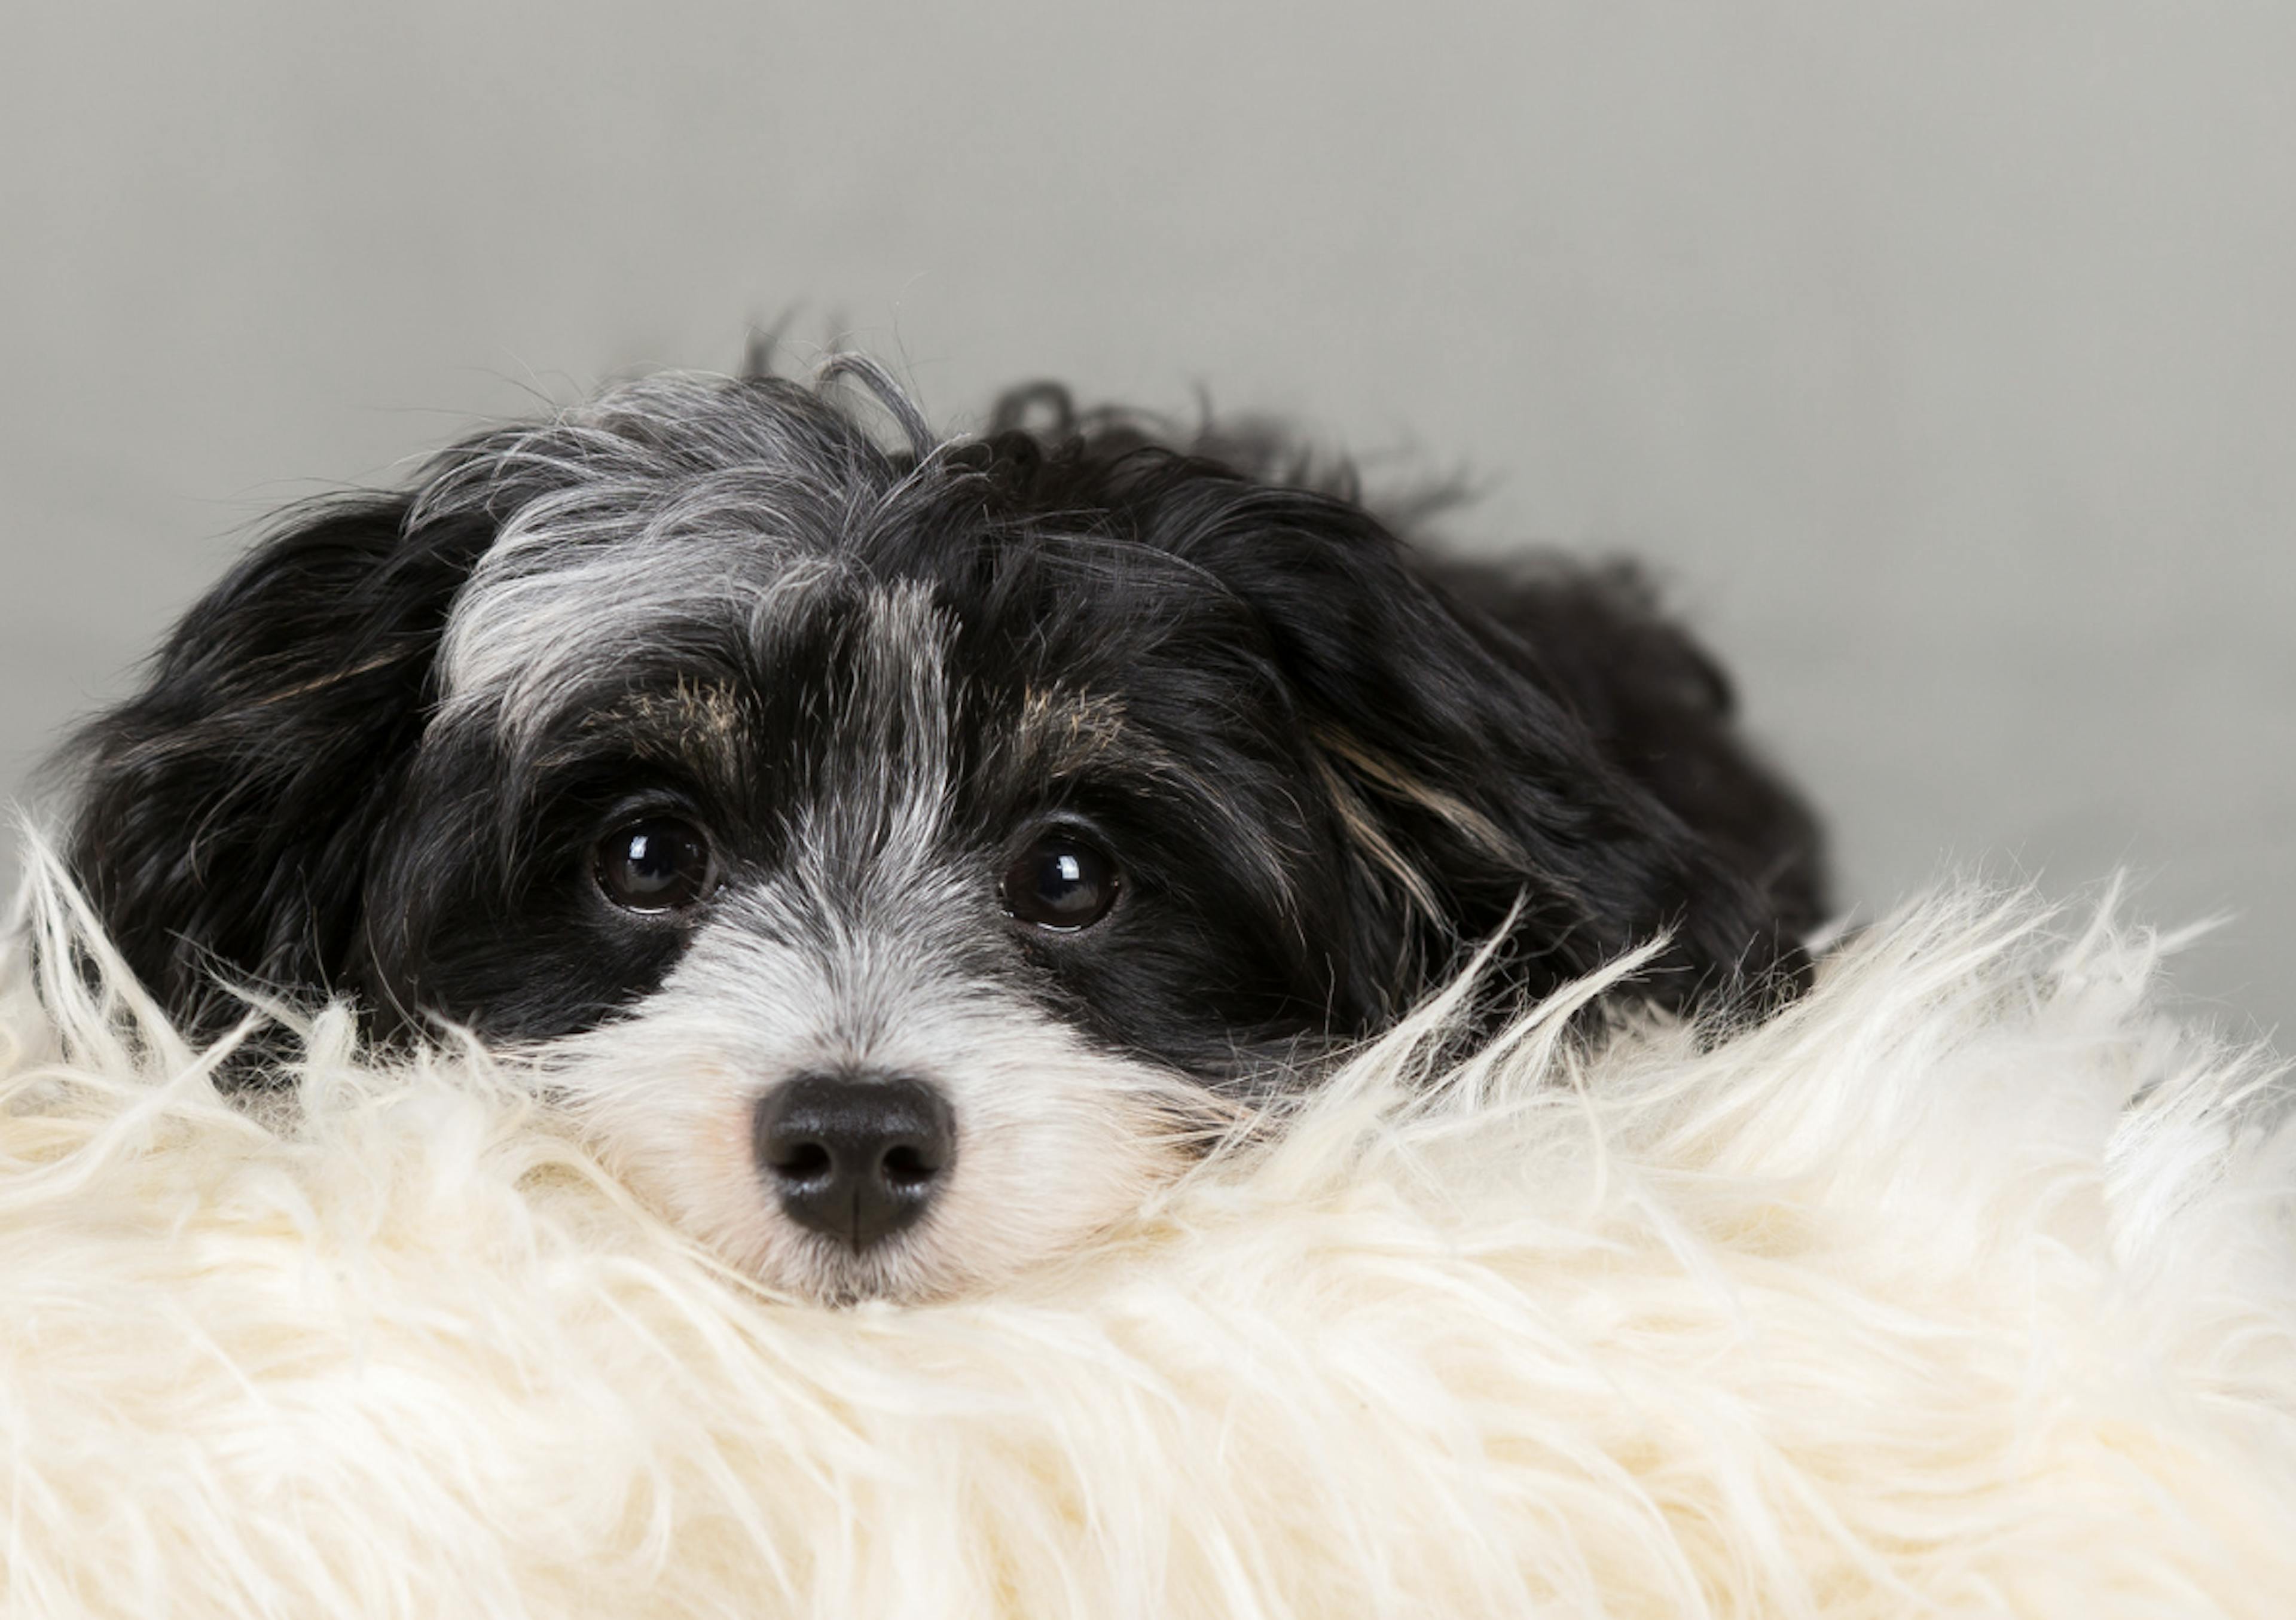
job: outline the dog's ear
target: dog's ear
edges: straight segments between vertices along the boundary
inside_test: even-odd
[[[358,938],[360,896],[374,840],[424,721],[435,654],[448,606],[492,532],[485,522],[459,518],[411,527],[406,498],[377,497],[306,507],[255,549],[189,612],[163,646],[141,691],[86,728],[65,755],[79,779],[67,859],[131,968],[189,1031],[214,1034],[240,1012],[218,978],[308,991],[342,985]]]
[[[1778,841],[1816,835],[1806,812],[1751,761],[1730,731],[1726,695],[1692,681],[1674,702],[1652,660],[1678,645],[1681,669],[1711,668],[1655,617],[1598,619],[1554,599],[1560,619],[1576,627],[1567,661],[1542,659],[1534,620],[1503,611],[1511,598],[1480,588],[1472,600],[1441,585],[1374,519],[1352,504],[1310,492],[1260,487],[1234,499],[1214,521],[1192,523],[1197,556],[1255,607],[1302,711],[1352,871],[1354,933],[1342,981],[1358,1007],[1376,1017],[1451,966],[1460,948],[1507,933],[1501,960],[1511,981],[1535,991],[1586,973],[1661,932],[1671,941],[1637,978],[1636,991],[1667,1007],[1749,1008],[1771,1003],[1805,983],[1809,964],[1794,934],[1804,918],[1705,815],[1704,794],[1750,816],[1734,772],[1770,789]],[[1608,662],[1648,664],[1649,677],[1621,669],[1609,684],[1635,700],[1598,713]]]
[[[1660,608],[1657,594],[1639,571],[1623,562],[1588,566],[1549,556],[1501,564],[1421,563],[1469,629],[1497,656],[1559,696],[1592,734],[1598,748],[1748,880],[1792,934],[1815,933],[1829,917],[1822,831],[1808,805],[1749,744],[1736,724],[1733,682],[1711,656]]]

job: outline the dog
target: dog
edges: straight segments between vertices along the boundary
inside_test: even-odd
[[[1261,428],[1185,432],[1041,385],[1008,394],[980,434],[941,440],[881,366],[841,356],[816,378],[652,376],[547,421],[483,432],[444,452],[406,489],[294,508],[174,629],[140,691],[78,736],[66,859],[129,966],[189,1032],[218,1038],[245,1017],[247,993],[351,999],[385,1045],[456,1026],[530,1060],[620,1173],[687,1229],[768,1284],[824,1302],[927,1299],[991,1282],[1088,1241],[1197,1151],[1187,1122],[1295,1096],[1345,1047],[1389,1025],[1482,945],[1492,1007],[1513,1006],[1662,938],[1625,994],[1664,1011],[1723,1020],[1759,1016],[1801,988],[1825,899],[1813,815],[1737,734],[1727,681],[1631,573],[1540,559],[1505,568],[1441,562],[1367,506],[1345,467],[1321,467]]]

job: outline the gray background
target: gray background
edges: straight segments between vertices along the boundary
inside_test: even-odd
[[[1200,383],[1226,404],[1293,413],[1335,443],[1469,470],[1488,492],[1454,528],[1474,545],[1537,539],[1655,558],[1686,612],[1741,672],[1751,717],[1831,813],[1848,895],[1870,913],[1950,868],[1981,861],[2070,893],[2129,864],[2149,918],[2235,917],[2183,962],[2180,981],[2243,1032],[2296,1014],[2296,6],[2121,3],[1274,4],[738,4],[62,5],[12,7],[0,71],[0,786],[12,786],[69,715],[102,699],[270,506],[340,483],[380,480],[477,420],[524,414],[634,368],[735,365],[748,326],[794,311],[800,338],[841,339],[894,360],[939,419],[960,426],[1000,382],[1052,373],[1096,395],[1185,407]]]

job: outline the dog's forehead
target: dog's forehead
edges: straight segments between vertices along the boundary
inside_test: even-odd
[[[898,727],[924,706],[963,705],[969,725],[995,725],[1019,752],[1076,764],[1107,750],[1126,729],[1125,687],[1140,665],[1122,606],[1070,594],[1047,611],[1021,599],[992,604],[947,588],[961,566],[895,573],[844,551],[761,533],[638,534],[616,542],[558,543],[523,527],[505,534],[458,596],[447,621],[438,663],[440,729],[481,728],[519,744],[587,722],[622,721],[655,739],[726,740],[767,711],[800,705],[822,730]]]
[[[641,539],[512,558],[514,566],[480,570],[455,608],[441,662],[441,728],[476,728],[523,755],[610,751],[726,785],[757,781],[761,765],[790,791],[802,783],[825,796],[897,776],[909,794],[945,790],[962,754],[990,773],[984,790],[1066,779],[1103,766],[1161,774],[1177,769],[1131,720],[1121,685],[1111,671],[1044,656],[1040,627],[1005,624],[980,636],[962,635],[968,609],[925,577],[882,577],[847,556],[767,539],[685,537],[668,545]]]
[[[673,390],[505,440],[447,471],[423,498],[424,512],[483,512],[496,531],[450,607],[435,667],[434,737],[490,738],[521,762],[578,757],[604,743],[664,764],[692,761],[727,781],[750,777],[761,759],[815,759],[807,774],[820,790],[954,739],[1013,780],[1060,778],[1116,759],[1137,774],[1168,768],[1133,709],[1174,621],[1216,597],[1191,569],[1079,519],[999,517],[961,469],[931,457],[901,467],[811,419],[807,407],[772,391],[688,396]],[[1150,704],[1160,714],[1205,684],[1194,669]]]
[[[443,715],[453,720],[481,716],[506,731],[529,732],[590,701],[621,671],[641,680],[648,668],[685,662],[699,671],[736,652],[753,662],[805,620],[849,595],[835,556],[805,550],[774,535],[637,534],[602,540],[562,536],[514,521],[480,563],[453,604],[442,638],[438,667]]]

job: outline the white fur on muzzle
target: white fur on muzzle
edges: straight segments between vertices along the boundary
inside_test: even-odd
[[[1814,994],[1770,1024],[1705,1047],[1663,1025],[1575,1057],[1551,1008],[1467,1064],[1426,1074],[1440,1007],[1368,1051],[1275,1139],[1214,1156],[1098,1245],[991,1295],[935,1306],[828,1311],[763,1295],[632,1201],[553,1117],[473,1053],[386,1071],[363,1067],[338,1014],[314,1025],[298,1094],[254,1108],[226,1100],[118,974],[65,972],[70,897],[36,884],[29,925],[49,949],[14,954],[0,1033],[0,1612],[22,1616],[1123,1616],[2158,1615],[2296,1614],[2296,1131],[2276,1130],[2268,1066],[2168,1023],[2147,1004],[2158,942],[2103,922],[2069,939],[2030,901],[1940,896],[1841,949]]]

